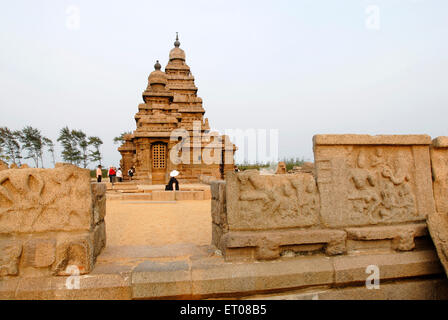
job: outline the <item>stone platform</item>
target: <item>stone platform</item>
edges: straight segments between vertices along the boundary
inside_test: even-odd
[[[90,274],[79,276],[79,289],[66,289],[67,276],[5,279],[0,282],[0,299],[7,299],[205,299],[209,298],[256,299],[448,299],[448,282],[434,248],[430,246],[423,246],[411,252],[373,251],[361,251],[346,255],[329,257],[322,255],[286,257],[273,261],[234,263],[226,263],[221,255],[210,246],[197,246],[186,244],[177,244],[160,247],[134,246],[122,247],[108,247],[98,258],[95,268]],[[366,267],[370,265],[378,265],[381,280],[379,289],[368,289],[365,285],[367,275]]]
[[[211,200],[211,195],[210,186],[203,184],[181,184],[178,191],[165,191],[165,185],[140,185],[129,183],[115,183],[112,187],[112,183],[106,183],[108,191],[107,196],[107,200],[126,200],[165,201],[192,200]]]

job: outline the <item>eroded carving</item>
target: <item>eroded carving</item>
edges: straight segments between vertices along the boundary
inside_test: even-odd
[[[36,232],[62,230],[66,231],[73,230],[89,230],[91,220],[91,200],[90,179],[88,171],[72,166],[62,166],[55,169],[37,169],[5,170],[0,172],[0,233],[19,232]]]
[[[234,186],[237,192],[231,192],[234,211],[230,213],[230,217],[234,212],[235,217],[229,219],[233,222],[233,227],[241,229],[265,229],[296,226],[310,226],[319,222],[319,196],[317,191],[316,182],[311,174],[281,175],[260,175],[258,171],[253,170],[250,170],[235,174],[233,181]]]
[[[406,161],[400,154],[392,155],[389,157],[384,156],[382,149],[378,147],[372,150],[361,149],[358,153],[357,160],[354,168],[350,170],[350,176],[351,188],[348,198],[352,203],[353,210],[350,219],[358,221],[360,216],[368,218],[368,222],[374,224],[381,222],[386,222],[390,220],[404,218],[408,216],[416,216],[417,212],[415,196],[410,184],[411,176]]]

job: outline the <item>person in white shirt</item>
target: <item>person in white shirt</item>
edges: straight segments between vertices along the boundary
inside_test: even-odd
[[[98,165],[98,167],[96,171],[97,182],[100,183],[102,180],[102,166],[100,165]]]
[[[121,168],[118,168],[117,172],[116,173],[116,177],[118,178],[118,182],[122,182],[123,180],[123,174]]]

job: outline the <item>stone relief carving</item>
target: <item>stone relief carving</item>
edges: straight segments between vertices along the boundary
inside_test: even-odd
[[[350,171],[349,179],[351,188],[347,198],[352,204],[353,210],[350,218],[355,221],[361,216],[367,217],[369,222],[373,224],[403,217],[417,215],[416,199],[410,183],[411,177],[406,160],[398,154],[390,157],[385,157],[380,147],[370,151],[361,149],[358,153],[355,165]]]
[[[237,191],[236,200],[240,217],[236,223],[246,224],[249,229],[256,228],[276,228],[296,226],[307,226],[315,224],[319,222],[319,196],[317,190],[316,183],[312,175],[308,174],[288,175],[279,176],[277,175],[261,175],[256,171],[250,170],[237,174],[235,179]]]
[[[81,201],[81,199],[91,199],[90,190],[90,177],[88,171],[71,166],[63,166],[59,168],[46,170],[40,169],[7,170],[0,172],[0,233],[17,232],[38,232],[50,230],[88,230],[90,226],[90,201]]]

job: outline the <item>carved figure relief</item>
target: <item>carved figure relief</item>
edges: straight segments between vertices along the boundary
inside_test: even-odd
[[[0,172],[0,233],[15,232],[38,232],[48,230],[77,230],[88,229],[90,225],[90,212],[91,208],[90,199],[90,178],[87,171],[71,166],[63,166],[59,168],[47,170],[40,169],[7,170]]]
[[[370,157],[367,150],[359,150],[357,156],[354,168],[351,169],[349,177],[350,185],[350,191],[347,199],[352,203],[353,209],[351,219],[358,220],[363,217],[367,217],[369,222],[373,224],[399,218],[410,215],[413,216],[417,215],[416,200],[410,184],[411,176],[407,169],[408,165],[404,157],[400,157],[400,154],[391,155],[387,158],[383,154],[382,150],[379,146],[370,152]]]
[[[238,191],[238,205],[239,211],[244,215],[243,222],[247,222],[256,225],[268,225],[272,227],[307,226],[315,224],[319,221],[319,198],[316,183],[312,175],[308,174],[290,175],[261,175],[256,171],[249,170],[237,174],[236,179]]]

